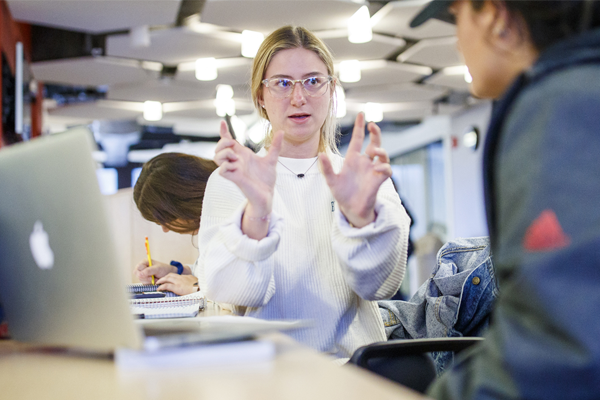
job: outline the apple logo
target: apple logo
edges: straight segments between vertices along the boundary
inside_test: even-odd
[[[38,220],[35,222],[33,231],[30,236],[29,240],[31,252],[36,263],[40,269],[49,269],[53,267],[54,263],[54,254],[49,244],[49,240],[47,232],[43,228],[42,222]]]

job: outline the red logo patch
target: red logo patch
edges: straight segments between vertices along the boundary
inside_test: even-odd
[[[527,230],[523,243],[524,248],[529,251],[546,251],[558,249],[568,246],[570,244],[570,240],[565,234],[562,229],[554,211],[547,209],[542,212],[532,223]]]

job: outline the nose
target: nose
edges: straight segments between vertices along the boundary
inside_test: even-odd
[[[301,82],[296,82],[294,85],[293,90],[291,96],[291,104],[295,106],[300,106],[306,103],[306,100],[304,90]]]
[[[161,225],[161,227],[163,231],[163,232],[168,233],[169,231],[170,230],[166,227]]]

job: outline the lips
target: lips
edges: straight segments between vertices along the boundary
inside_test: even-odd
[[[306,113],[295,113],[297,114],[290,115],[289,118],[295,121],[303,121],[309,118],[310,116],[310,114]]]

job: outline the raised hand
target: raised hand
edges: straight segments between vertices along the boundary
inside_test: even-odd
[[[360,112],[356,118],[351,140],[349,144],[342,169],[338,175],[334,172],[329,158],[323,153],[318,156],[325,177],[334,197],[338,203],[340,210],[352,225],[359,228],[365,226],[374,221],[376,216],[374,208],[378,190],[381,184],[392,175],[389,158],[385,150],[381,148],[381,131],[375,123],[371,122],[367,125],[370,135],[370,142],[366,149],[364,154],[360,154],[364,139],[365,125],[364,114]]]
[[[215,157],[215,161],[220,167],[220,174],[237,185],[249,201],[245,211],[242,229],[249,236],[258,240],[266,235],[265,229],[268,224],[260,229],[261,233],[252,234],[248,232],[249,221],[266,216],[271,213],[276,175],[276,166],[283,138],[283,131],[276,132],[266,156],[260,157],[248,148],[240,144],[232,138],[225,123],[222,121],[220,132],[221,138],[217,145]]]

